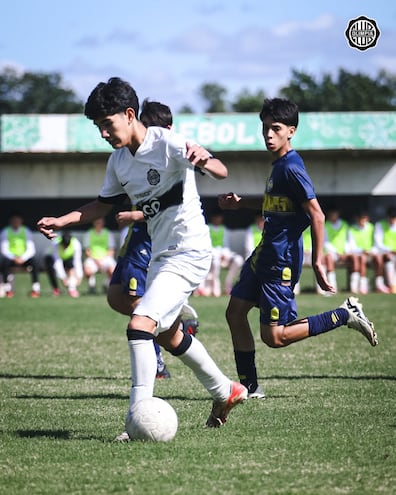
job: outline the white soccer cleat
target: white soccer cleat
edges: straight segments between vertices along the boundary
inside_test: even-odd
[[[377,335],[374,329],[374,325],[364,314],[362,305],[357,298],[353,296],[349,297],[341,304],[340,308],[344,308],[348,311],[349,317],[347,322],[347,326],[356,330],[366,337],[369,342],[372,346],[376,346],[378,344],[378,340]]]
[[[260,399],[262,400],[266,398],[265,393],[261,386],[259,384],[255,390],[256,391],[250,392],[247,395],[247,399]]]

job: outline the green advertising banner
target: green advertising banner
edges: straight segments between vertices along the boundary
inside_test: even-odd
[[[293,147],[298,150],[375,149],[396,149],[396,112],[346,112],[344,113],[301,113],[298,130],[293,139]],[[2,115],[0,119],[1,131],[0,151],[5,152],[111,152],[111,147],[101,138],[97,129],[91,121],[80,115]],[[264,149],[260,120],[256,114],[212,114],[192,115],[176,115],[174,119],[174,130],[181,133],[189,140],[197,142],[213,151],[255,151]]]

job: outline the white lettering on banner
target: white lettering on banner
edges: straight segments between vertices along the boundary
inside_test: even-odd
[[[197,141],[203,145],[211,145],[216,144],[227,145],[231,143],[240,144],[238,145],[254,144],[255,140],[254,136],[250,136],[246,134],[246,124],[241,122],[234,124],[225,122],[217,125],[209,122],[200,123],[197,131]]]
[[[180,122],[178,132],[184,136],[188,141],[190,139],[195,140],[196,138],[196,123],[192,121],[184,121]]]
[[[253,145],[255,142],[255,137],[250,135],[250,136],[245,134],[246,128],[246,124],[241,122],[237,124],[237,135],[236,142],[239,144]]]

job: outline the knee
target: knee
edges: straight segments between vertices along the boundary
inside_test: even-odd
[[[265,344],[271,348],[277,348],[286,347],[287,343],[284,337],[283,329],[275,329],[271,328],[268,330],[261,330],[261,339]]]

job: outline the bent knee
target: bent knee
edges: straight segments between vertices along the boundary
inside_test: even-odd
[[[268,346],[272,348],[276,348],[285,347],[288,343],[285,338],[284,334],[283,327],[267,327],[261,330],[261,340]]]

